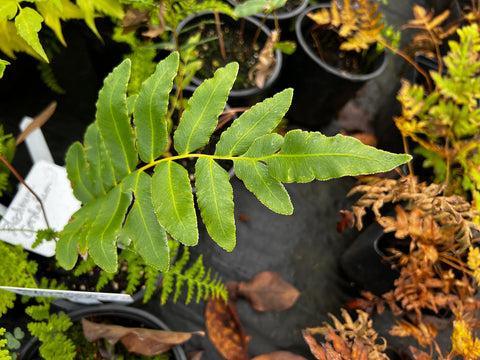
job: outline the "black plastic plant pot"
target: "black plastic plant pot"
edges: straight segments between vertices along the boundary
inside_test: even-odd
[[[241,107],[250,106],[274,94],[273,87],[280,75],[283,58],[280,50],[275,50],[275,65],[270,75],[266,80],[264,85],[261,89],[254,85],[248,85],[241,80],[247,80],[249,71],[256,64],[252,62],[241,62],[236,58],[228,55],[241,53],[236,48],[240,43],[244,43],[244,50],[250,46],[256,31],[260,27],[261,32],[255,47],[257,51],[262,49],[270,33],[270,29],[255,19],[248,17],[236,20],[226,15],[219,14],[225,49],[227,53],[227,60],[223,60],[218,49],[218,40],[212,40],[196,47],[203,61],[202,69],[193,77],[192,83],[198,86],[204,80],[213,76],[215,69],[234,61],[240,62],[240,70],[233,88],[229,96],[229,105],[233,107]],[[212,38],[217,37],[214,14],[210,11],[205,11],[187,17],[178,25],[177,30],[180,37],[180,43],[184,44],[192,36],[202,30],[202,38]],[[205,48],[211,49],[209,53],[202,54]],[[230,33],[234,37],[228,37]]]
[[[277,10],[277,19],[282,33],[281,36],[283,40],[287,39],[294,38],[295,32],[294,28],[295,26],[295,19],[306,9],[309,4],[309,0],[288,0],[285,6]],[[266,16],[267,18],[266,23],[270,28],[274,28],[274,21],[275,17],[273,13],[271,13]],[[238,0],[227,0],[232,6],[236,6],[244,1]],[[265,15],[261,13],[253,15],[253,16],[261,21],[262,21]],[[288,4],[291,3],[292,5]]]
[[[311,35],[312,30],[315,23],[306,15],[322,8],[330,7],[330,4],[321,4],[307,8],[297,19],[295,28],[298,46],[294,54],[286,57],[281,79],[279,83],[282,88],[293,87],[294,91],[293,101],[289,111],[286,116],[290,123],[296,124],[314,130],[318,130],[329,124],[339,111],[355,94],[366,82],[379,76],[384,70],[387,64],[387,59],[385,51],[377,57],[366,73],[358,74],[352,74],[334,66],[330,65],[321,58],[315,48],[315,43]]]
[[[143,327],[153,329],[166,330],[170,330],[162,321],[153,315],[143,310],[121,305],[99,305],[97,306],[85,306],[69,311],[68,315],[74,323],[79,321],[83,318],[90,319],[94,321],[100,319],[105,320],[116,325],[132,327]],[[32,338],[22,350],[18,359],[24,360],[39,359],[38,349],[40,344],[37,338]],[[170,351],[174,360],[186,360],[186,354],[180,346],[175,346]]]
[[[341,256],[340,264],[342,269],[348,278],[354,283],[356,287],[362,290],[367,290],[379,296],[393,289],[395,279],[399,277],[399,272],[391,268],[391,264],[385,261],[385,246],[388,242],[387,238],[394,235],[384,233],[383,228],[376,222],[365,228]]]

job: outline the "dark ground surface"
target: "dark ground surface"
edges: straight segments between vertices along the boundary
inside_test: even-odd
[[[341,234],[336,231],[336,224],[340,219],[339,210],[348,208],[353,200],[346,198],[346,194],[355,183],[355,179],[349,178],[304,184],[291,184],[287,185],[295,210],[292,216],[278,215],[265,208],[243,185],[238,179],[232,178],[236,217],[247,221],[237,221],[237,245],[234,251],[227,253],[213,243],[204,229],[201,229],[199,245],[191,249],[193,258],[203,253],[205,264],[220,275],[224,281],[245,281],[264,270],[275,271],[300,290],[301,296],[293,308],[281,313],[259,313],[251,309],[247,302],[241,300],[238,304],[239,316],[247,334],[252,336],[249,345],[252,357],[284,348],[313,359],[301,337],[301,329],[320,325],[329,319],[328,313],[339,315],[340,306],[357,295],[358,285],[341,270],[340,261],[342,255],[358,234],[355,230],[348,230]],[[72,44],[54,59],[52,67],[65,77],[58,78],[67,92],[65,96],[53,94],[39,80],[34,61],[22,56],[9,67],[0,83],[0,123],[4,125],[7,132],[17,133],[18,123],[23,115],[34,116],[55,99],[59,102],[57,111],[43,129],[56,163],[63,165],[66,148],[75,140],[81,140],[87,125],[93,120],[96,97],[104,76],[121,60],[121,51],[107,42],[104,48],[82,25],[66,25],[67,43]],[[374,129],[379,140],[379,147],[396,152],[403,152],[391,118],[398,110],[395,95],[405,68],[402,59],[391,57],[386,70],[380,78],[370,82],[354,102],[367,116],[367,122],[350,126]],[[185,306],[180,303],[161,306],[157,297],[142,307],[160,316],[163,321],[174,330],[204,330],[204,304]],[[392,25],[397,25],[412,17],[411,9],[413,3],[425,5],[423,1],[391,1],[384,14]],[[185,347],[187,351],[202,348],[206,350],[205,359],[211,360],[222,359],[207,340],[196,337]],[[21,146],[15,164],[21,174],[26,174],[31,165],[25,147]],[[385,316],[374,321],[381,334],[388,337],[386,332],[393,323],[391,317]],[[330,136],[343,128],[339,122],[334,121],[321,131]],[[374,273],[364,282],[375,282],[382,274]],[[392,340],[392,344],[406,349],[406,343]],[[441,8],[440,0],[434,4]]]

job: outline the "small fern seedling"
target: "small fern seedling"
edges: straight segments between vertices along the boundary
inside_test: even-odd
[[[186,266],[190,258],[190,253],[187,247],[183,247],[183,252],[179,259],[173,264],[169,270],[163,273],[162,291],[160,297],[163,306],[173,292],[173,302],[176,303],[186,284],[187,288],[187,293],[185,301],[187,305],[191,302],[196,291],[196,302],[210,298],[220,298],[227,302],[228,293],[225,285],[220,280],[217,275],[212,278],[210,269],[206,270],[203,263],[203,257],[200,255],[194,263],[188,269]]]

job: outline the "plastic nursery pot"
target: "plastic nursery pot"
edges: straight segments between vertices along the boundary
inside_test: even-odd
[[[282,39],[287,39],[294,38],[295,34],[295,18],[303,12],[307,7],[309,3],[309,0],[287,0],[286,4],[281,8],[277,10],[277,19],[280,27],[282,31],[281,35]],[[272,13],[267,16],[267,20],[266,24],[271,28],[275,27],[274,26],[274,14]],[[242,0],[227,0],[232,6],[236,6],[244,1]],[[262,21],[265,15],[261,13],[259,13],[252,16]]]
[[[286,116],[291,123],[307,127],[313,130],[317,130],[330,123],[347,101],[351,99],[364,83],[379,76],[387,66],[387,58],[384,52],[377,57],[366,73],[358,74],[351,74],[322,60],[315,48],[315,43],[311,35],[314,23],[307,15],[322,8],[330,7],[330,4],[322,4],[306,8],[297,18],[295,29],[298,46],[294,54],[286,57],[284,68],[280,82],[281,88],[294,87],[293,101],[289,111]],[[321,34],[318,39],[324,38]]]
[[[254,18],[246,17],[237,21],[226,15],[219,14],[227,58],[226,62],[222,59],[217,40],[213,40],[196,47],[199,57],[203,59],[203,66],[192,79],[192,83],[198,86],[204,79],[212,77],[216,68],[234,61],[239,62],[240,67],[237,79],[229,96],[229,104],[233,107],[240,107],[251,106],[273,94],[273,85],[279,77],[283,59],[280,49],[275,50],[275,57],[276,61],[272,72],[265,82],[263,88],[259,88],[248,81],[248,73],[255,64],[255,58],[251,57],[246,61],[239,61],[238,56],[247,53],[257,28],[262,29],[253,53],[262,49],[270,33],[269,29]],[[187,17],[177,26],[177,31],[180,35],[180,43],[185,43],[187,39],[202,30],[202,39],[217,36],[214,15],[212,11],[205,11]],[[238,49],[238,45],[242,45],[242,49]],[[189,31],[182,32],[186,27]]]
[[[384,250],[387,243],[387,238],[393,234],[385,234],[381,226],[375,222],[364,229],[354,241],[345,251],[342,255],[340,260],[341,268],[349,279],[354,283],[357,288],[369,291],[379,296],[387,292],[393,288],[395,279],[399,276],[399,272],[391,268],[391,264],[384,260],[385,254]]]
[[[100,318],[114,324],[123,326],[136,327],[142,327],[169,331],[170,329],[159,319],[153,315],[143,310],[135,308],[119,305],[99,305],[97,306],[90,306],[82,307],[69,311],[67,314],[74,323],[79,321],[84,318],[95,320]],[[18,359],[24,360],[39,359],[38,349],[40,344],[37,338],[32,338],[22,350]],[[180,346],[175,346],[170,350],[173,360],[186,360],[186,354]]]

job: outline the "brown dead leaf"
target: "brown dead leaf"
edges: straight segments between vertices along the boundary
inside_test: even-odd
[[[416,348],[412,346],[409,347],[409,348],[415,360],[430,360],[432,359],[431,355]]]
[[[273,30],[269,36],[264,46],[260,52],[259,56],[258,61],[253,68],[249,71],[248,75],[250,80],[255,79],[255,83],[258,88],[263,88],[266,81],[268,77],[272,74],[274,66],[276,62],[274,55],[275,44],[279,41],[280,36],[280,32],[277,30]]]
[[[252,359],[253,360],[307,360],[303,357],[287,351],[276,351],[274,352],[257,356]]]
[[[378,143],[377,137],[375,135],[364,132],[355,132],[357,133],[353,133],[351,136],[361,141],[363,144],[368,145],[374,147],[376,147]]]
[[[283,280],[277,272],[266,271],[258,274],[251,280],[248,282],[238,282],[238,296],[242,296],[248,300],[253,308],[258,311],[283,311],[293,306],[299,297],[300,293],[295,287]]]
[[[159,36],[165,32],[165,28],[161,26],[154,26],[150,24],[148,30],[143,32],[142,31],[142,36],[150,38],[155,38]]]
[[[206,328],[211,341],[219,353],[225,358],[229,360],[250,360],[248,348],[247,339],[236,312],[231,305],[224,302],[218,299],[211,299],[207,302],[205,315],[206,321]]]
[[[124,17],[121,22],[121,27],[135,27],[140,24],[149,21],[148,10],[139,10],[135,8],[128,8],[126,12]]]
[[[340,210],[338,214],[342,215],[342,219],[337,223],[337,232],[342,233],[347,227],[352,229],[355,224],[355,215],[352,211],[344,210]]]
[[[91,342],[100,339],[106,339],[110,344],[115,344],[120,340],[128,351],[147,356],[153,356],[167,351],[176,345],[182,344],[190,339],[193,334],[205,335],[202,331],[192,332],[177,332],[140,328],[130,328],[116,325],[102,324],[92,322],[82,318],[82,325],[84,334],[87,340]]]

